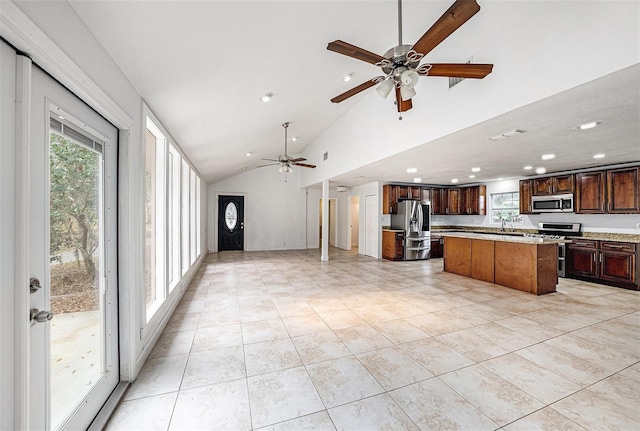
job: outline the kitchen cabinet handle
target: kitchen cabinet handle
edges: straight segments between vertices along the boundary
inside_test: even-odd
[[[608,248],[623,248],[626,246],[616,245],[609,245],[609,244],[605,246]]]

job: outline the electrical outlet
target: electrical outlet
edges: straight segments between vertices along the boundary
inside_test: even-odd
[[[640,223],[636,223],[636,229],[640,229]]]

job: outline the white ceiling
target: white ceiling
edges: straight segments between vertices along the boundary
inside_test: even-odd
[[[289,143],[289,154],[300,152],[365,96],[359,95],[339,104],[331,104],[329,99],[380,73],[374,66],[325,50],[328,42],[339,39],[380,54],[397,44],[397,1],[71,1],[72,6],[117,63],[208,183],[216,182],[260,165],[260,158],[272,158],[283,152],[283,122],[290,121],[289,137],[299,136],[298,141]],[[402,172],[416,160],[438,160],[421,179],[426,184],[447,184],[471,166],[483,166],[475,179],[460,177],[461,184],[527,175],[522,167],[540,160],[541,152],[554,152],[558,147],[574,149],[565,156],[544,163],[549,173],[601,164],[612,164],[640,160],[640,74],[637,67],[551,97],[441,139],[331,179],[336,183],[354,185],[375,180],[410,182],[414,176]],[[454,1],[404,1],[403,43],[414,43]],[[474,43],[477,20],[483,20],[483,10],[448,38],[430,60],[434,62],[462,62],[467,59],[444,58],[445,43]],[[498,130],[505,131],[518,127],[527,133],[497,142],[486,140]],[[588,118],[603,122],[598,128],[581,133],[573,128]],[[268,92],[275,94],[271,102],[263,104],[259,97]],[[592,155],[601,152],[608,154],[604,161],[593,160]],[[348,72],[354,73],[350,84],[341,79]],[[389,113],[395,115],[390,100]]]

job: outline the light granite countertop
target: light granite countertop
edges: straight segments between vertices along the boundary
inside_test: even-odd
[[[508,242],[532,244],[553,244],[570,243],[571,239],[557,239],[533,237],[528,237],[516,235],[480,233],[462,232],[443,232],[439,235],[446,237],[451,237],[475,239]]]

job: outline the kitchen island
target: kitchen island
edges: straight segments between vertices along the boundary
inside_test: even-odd
[[[555,292],[558,278],[558,244],[572,241],[566,240],[527,237],[514,235],[486,234],[454,232],[441,234],[444,238],[444,271],[453,273],[513,288],[538,295]]]

